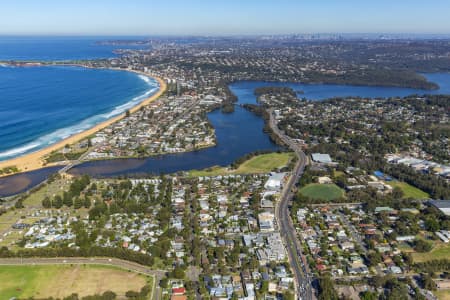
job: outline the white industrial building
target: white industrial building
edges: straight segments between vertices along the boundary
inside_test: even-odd
[[[450,200],[432,200],[428,202],[430,204],[438,209],[443,213],[448,216],[450,216]]]
[[[271,173],[269,178],[265,184],[264,187],[268,190],[277,191],[281,190],[281,189],[283,185],[283,181],[286,175],[286,173]]]

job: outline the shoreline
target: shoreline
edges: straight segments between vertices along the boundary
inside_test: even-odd
[[[124,112],[100,123],[84,131],[77,133],[44,148],[36,151],[3,161],[0,161],[0,169],[11,167],[16,167],[20,170],[18,172],[7,174],[1,174],[0,177],[4,177],[31,171],[60,164],[55,163],[45,164],[44,157],[55,151],[59,150],[68,144],[73,144],[92,135],[101,130],[119,121],[125,117],[126,113]],[[117,71],[126,71],[149,77],[154,79],[159,83],[159,87],[158,91],[138,104],[129,109],[129,113],[134,113],[143,107],[148,105],[160,97],[167,90],[167,84],[163,79],[146,73],[141,71],[113,68],[108,68]],[[71,64],[73,66],[89,68],[88,66]]]

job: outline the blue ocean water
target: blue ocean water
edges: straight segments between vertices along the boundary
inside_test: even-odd
[[[0,36],[0,60],[36,60],[43,61],[66,60],[75,60],[92,59],[109,58],[117,56],[112,51],[119,49],[145,49],[149,46],[133,45],[128,45],[124,46],[118,45],[102,45],[98,43],[104,41],[129,39],[138,40],[143,37],[64,37],[8,36]]]
[[[97,70],[78,67],[62,67],[58,66],[44,67],[18,67],[0,66],[0,161],[38,150],[91,127],[101,122],[121,113],[137,104],[157,90],[158,83],[153,79],[137,74],[124,71],[108,70]]]

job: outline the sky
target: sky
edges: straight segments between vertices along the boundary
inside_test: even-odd
[[[291,34],[320,33],[406,33],[429,34],[450,34],[450,0],[229,0],[70,0],[0,0],[0,35],[221,35]]]

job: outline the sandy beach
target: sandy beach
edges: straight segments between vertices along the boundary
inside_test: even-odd
[[[26,154],[22,156],[8,160],[2,161],[0,163],[0,169],[7,167],[16,166],[21,172],[25,172],[39,169],[45,166],[51,166],[49,165],[44,165],[44,157],[54,151],[62,148],[68,144],[73,144],[95,133],[124,118],[125,114],[126,113],[116,116],[101,123],[85,131],[73,135],[52,145],[32,153]],[[128,71],[133,72],[156,79],[159,84],[159,90],[153,95],[143,101],[129,110],[132,113],[136,112],[142,107],[147,105],[161,96],[165,91],[167,86],[164,80],[161,79],[142,72],[130,70],[121,70],[124,71]],[[2,175],[7,176],[8,174]]]

